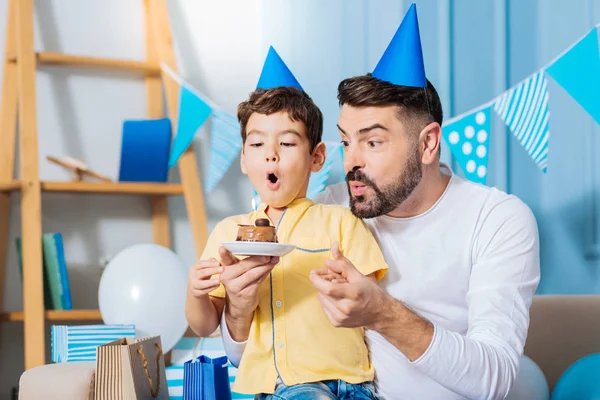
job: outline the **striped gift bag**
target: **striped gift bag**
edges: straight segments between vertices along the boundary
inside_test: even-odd
[[[73,326],[53,325],[51,335],[52,361],[57,363],[66,362],[96,361],[96,350],[98,346],[124,338],[135,338],[135,325],[87,325]]]
[[[160,336],[153,336],[136,340],[128,338],[123,338],[113,342],[107,343],[98,347],[94,383],[94,399],[99,400],[143,400],[148,399],[169,400],[165,363]]]
[[[167,367],[167,376],[170,398],[172,400],[183,400],[183,364],[188,361],[198,357],[200,355],[204,355],[211,358],[218,358],[226,355],[223,346],[222,337],[209,337],[205,338],[191,337],[182,337],[172,350],[171,357],[172,366]],[[231,391],[231,397],[233,400],[246,399],[251,399],[255,396],[238,393],[233,391],[233,386],[237,372],[237,368],[228,361],[228,372]]]
[[[183,394],[184,400],[225,400],[231,398],[231,391],[228,370],[228,359],[224,356],[213,359],[203,355],[195,359],[187,361],[184,365],[184,371]]]

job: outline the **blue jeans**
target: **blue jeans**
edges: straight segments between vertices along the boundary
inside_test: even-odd
[[[278,379],[274,394],[259,394],[255,396],[256,400],[350,400],[377,400],[378,398],[375,392],[375,388],[373,382],[367,382],[360,384],[350,384],[340,380],[331,380],[319,382],[294,385],[292,386],[286,386]]]

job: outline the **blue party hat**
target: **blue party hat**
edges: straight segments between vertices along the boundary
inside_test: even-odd
[[[410,7],[394,36],[385,51],[372,74],[376,78],[396,85],[414,87],[427,87],[419,30],[416,6],[414,2]]]
[[[269,89],[284,86],[292,86],[297,88],[303,90],[301,86],[287,66],[272,46],[271,45],[264,63],[260,78],[257,85],[257,89]]]

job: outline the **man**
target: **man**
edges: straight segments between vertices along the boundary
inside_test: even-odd
[[[539,247],[536,221],[528,207],[514,196],[461,179],[439,162],[442,116],[440,100],[434,88],[425,78],[415,10],[413,5],[372,75],[346,79],[339,85],[338,94],[341,109],[338,126],[345,149],[344,167],[347,174],[347,182],[327,188],[318,201],[349,205],[354,214],[364,219],[376,237],[390,268],[386,277],[378,284],[365,278],[345,259],[331,261],[325,266],[315,266],[310,279],[318,290],[322,307],[332,324],[339,327],[365,326],[379,396],[389,399],[504,399],[516,377],[529,323],[529,307],[539,281]],[[273,267],[255,258],[240,261],[222,251],[223,262],[230,265],[221,276],[228,298],[221,326],[227,353],[235,365],[242,354],[258,289]]]

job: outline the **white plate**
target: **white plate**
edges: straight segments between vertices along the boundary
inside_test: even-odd
[[[260,242],[254,242],[234,241],[232,242],[222,242],[221,244],[234,255],[251,256],[251,255],[270,256],[283,256],[295,249],[296,245],[278,243]]]

